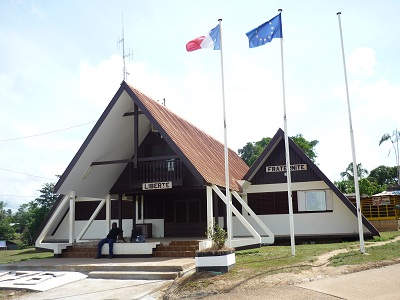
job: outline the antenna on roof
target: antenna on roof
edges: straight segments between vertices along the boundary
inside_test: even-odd
[[[163,103],[162,102],[163,106],[167,106],[165,104],[165,98],[164,98],[161,100]],[[158,103],[160,100],[157,100]]]
[[[124,29],[123,16],[123,12],[122,15],[122,38],[118,40],[118,45],[122,43],[122,49],[123,67],[123,80],[126,81],[127,81],[127,75],[129,75],[131,74],[127,72],[126,67],[125,58],[127,58],[128,57],[130,61],[130,59],[133,55],[132,51],[133,50],[129,49],[127,54],[125,54],[125,50],[124,35]]]

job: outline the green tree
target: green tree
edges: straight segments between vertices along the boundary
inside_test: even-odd
[[[387,189],[386,188],[388,184],[389,185],[396,184],[398,178],[397,177],[397,167],[391,167],[382,165],[372,170],[367,178],[371,181],[375,182],[380,186],[382,187],[382,191]]]
[[[41,193],[39,197],[34,200],[20,206],[18,210],[14,216],[15,221],[19,224],[19,230],[21,234],[21,239],[24,244],[31,245],[33,241],[32,239],[58,197],[58,195],[53,192],[54,187],[54,183],[45,183],[39,191]]]
[[[9,240],[14,238],[15,233],[14,229],[11,225],[12,219],[12,214],[10,209],[6,209],[7,204],[2,201],[0,201],[0,240]]]
[[[355,189],[354,188],[354,180],[353,182],[348,180],[343,180],[343,179],[340,181],[335,181],[334,184],[343,194],[348,194],[353,193]]]
[[[375,178],[370,176],[366,177],[364,176],[368,174],[368,170],[362,168],[362,164],[360,162],[357,166],[357,170],[359,181],[358,179],[359,187],[359,191],[361,196],[366,195],[371,196],[382,191],[382,187]],[[347,194],[355,193],[354,178],[353,165],[354,164],[350,163],[344,172],[341,173],[342,179],[341,181],[334,182],[335,185],[342,193]],[[377,173],[374,170],[373,176]]]
[[[390,141],[392,144],[392,148],[394,149],[396,162],[397,170],[397,184],[399,184],[400,186],[400,157],[399,148],[400,132],[396,129],[391,135],[387,133],[386,133],[382,136],[380,142],[379,140],[379,145],[386,141]],[[390,154],[390,149],[388,155],[389,156]]]
[[[366,196],[371,196],[380,192],[381,192],[380,186],[375,182],[371,182],[366,178],[363,178],[359,179],[359,186],[360,194],[361,196],[368,195]],[[338,181],[334,182],[335,186],[344,194],[350,194],[355,193],[354,180],[353,181],[349,180],[341,180],[343,181]]]
[[[344,172],[341,172],[340,174],[343,179],[351,181],[354,181],[354,176],[353,163],[350,163]],[[365,175],[368,175],[368,170],[362,168],[362,164],[360,163],[358,164],[357,165],[357,174],[359,179],[361,179],[365,177]]]
[[[251,166],[265,148],[270,141],[272,139],[268,137],[263,137],[260,141],[254,142],[249,142],[242,148],[238,150],[238,153],[241,158],[245,161],[247,165]]]
[[[271,140],[273,138],[267,137],[263,137],[260,141],[254,142],[249,142],[242,148],[238,149],[238,154],[248,166],[251,166],[254,162],[259,156]],[[291,138],[308,157],[315,163],[315,158],[316,160],[317,155],[315,151],[315,146],[320,142],[316,140],[309,141],[304,138],[302,134],[297,134]]]
[[[35,205],[46,210],[49,210],[53,205],[57,199],[58,195],[53,193],[55,184],[53,183],[45,183],[41,189],[38,191],[42,194],[39,197],[34,200]]]
[[[31,230],[35,217],[35,212],[33,208],[32,209],[33,200],[28,203],[22,204],[14,215],[14,219],[17,224],[17,232],[20,233],[20,238],[22,243],[26,245],[32,245],[32,235]]]
[[[316,160],[317,155],[315,151],[315,148],[319,142],[318,140],[308,141],[304,138],[302,134],[297,134],[291,138],[302,151],[315,163],[315,158]]]
[[[373,182],[372,182],[366,178],[362,178],[359,180],[359,184],[360,194],[362,196],[364,195],[371,196],[380,192],[381,192],[380,187],[377,183]]]

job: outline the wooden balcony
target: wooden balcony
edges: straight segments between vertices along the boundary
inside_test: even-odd
[[[172,186],[182,185],[182,163],[180,159],[174,158],[173,159],[157,160],[139,161],[135,169],[133,162],[130,164],[132,179],[131,183],[133,188],[141,188],[143,183],[164,182],[172,182]]]

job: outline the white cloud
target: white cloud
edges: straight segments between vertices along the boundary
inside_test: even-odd
[[[99,108],[105,108],[108,103],[117,90],[122,80],[122,59],[117,55],[113,55],[109,59],[101,61],[98,65],[92,66],[85,62],[82,62],[80,66],[79,96],[86,102],[90,103],[90,105],[94,105]]]
[[[30,12],[35,15],[39,17],[40,18],[44,18],[46,16],[42,9],[41,8],[36,1],[31,1],[30,4]]]
[[[374,75],[374,67],[376,64],[375,53],[373,49],[365,47],[358,47],[351,53],[348,59],[347,64],[348,70],[356,75],[361,76],[370,76]]]

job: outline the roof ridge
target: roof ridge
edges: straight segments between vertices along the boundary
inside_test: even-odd
[[[187,118],[182,117],[176,113],[172,110],[165,106],[160,104],[160,103],[138,89],[130,84],[126,83],[127,85],[134,93],[138,93],[149,100],[153,101],[156,104],[162,109],[165,109],[176,116],[178,120],[179,119],[183,121],[192,127],[213,140],[222,145],[224,145],[223,143],[213,136],[209,134],[195,125],[191,122],[186,119]],[[232,151],[236,153],[237,152],[229,147],[228,146],[228,150]]]
[[[152,117],[161,134],[176,146],[178,151],[185,157],[193,168],[206,182],[220,186],[225,186],[224,158],[224,144],[220,141],[184,118],[167,108],[137,89],[127,83],[126,87],[129,93],[132,93],[140,101],[144,108]],[[228,148],[230,186],[236,190],[240,189],[236,180],[241,180],[243,176],[249,168],[234,150]],[[181,133],[186,132],[186,134]]]

